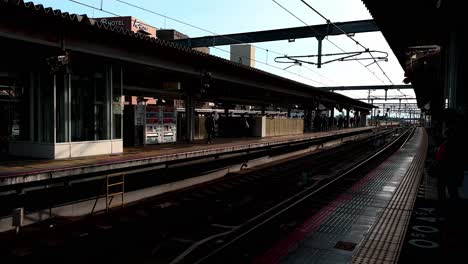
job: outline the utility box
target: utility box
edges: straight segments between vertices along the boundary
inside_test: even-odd
[[[12,221],[12,226],[16,227],[17,229],[23,225],[24,213],[24,208],[17,208],[13,210]]]

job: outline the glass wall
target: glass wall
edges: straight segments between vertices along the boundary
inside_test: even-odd
[[[58,143],[69,142],[69,102],[68,104],[69,98],[69,78],[68,74],[58,74],[55,76],[56,102],[56,142]]]
[[[30,74],[28,73],[20,73],[16,78],[11,90],[13,106],[12,116],[11,117],[10,132],[12,136],[15,140],[22,141],[27,141],[31,140],[30,127],[30,111],[31,107],[30,96],[31,91]]]
[[[31,72],[5,71],[0,76],[0,120],[1,124],[0,135],[3,144],[8,141],[25,141],[43,143],[54,143],[54,86],[55,76],[46,72]],[[57,123],[61,128],[61,124]]]
[[[0,127],[0,139],[3,144],[7,144],[9,140],[27,141],[31,140],[30,125],[30,121],[31,105],[30,101],[31,85],[31,76],[29,73],[9,72],[0,71],[0,119],[1,123]]]
[[[54,143],[54,122],[53,124],[54,116],[54,76],[48,73],[43,72],[41,73],[33,73],[33,91],[34,95],[33,99],[31,103],[35,109],[34,114],[34,119],[33,123],[34,129],[34,142],[47,143]]]
[[[110,139],[109,132],[109,118],[108,120],[110,106],[109,101],[109,82],[107,80],[106,68],[102,67],[90,72],[71,73],[71,141],[84,141],[103,140]]]
[[[45,71],[38,72],[24,71],[9,71],[0,69],[0,138],[0,152],[4,152],[10,141],[25,141],[41,143],[59,143],[118,139],[122,138],[123,101],[122,94],[122,66],[110,66],[90,67],[82,62],[82,68],[73,68],[72,73],[62,72],[52,73]]]
[[[112,139],[122,139],[122,113],[123,107],[122,88],[123,90],[122,84],[123,80],[122,75],[122,67],[118,66],[113,66],[112,69],[112,122],[113,128]]]

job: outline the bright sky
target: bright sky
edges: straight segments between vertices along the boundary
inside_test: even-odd
[[[304,24],[281,8],[271,0],[201,0],[195,1],[183,0],[157,1],[143,0],[102,0],[103,10],[123,16],[131,15],[148,23],[158,28],[175,29],[192,37],[213,35],[209,32],[223,34],[282,28],[304,26]],[[286,40],[266,43],[255,43],[256,48],[256,68],[298,81],[315,86],[360,85],[370,85],[391,84],[375,64],[366,68],[355,61],[345,62],[336,62],[324,65],[319,70],[315,65],[294,66],[285,71],[281,69],[289,65],[274,63],[274,57],[281,56],[276,53],[291,55],[309,55],[317,53],[317,39],[312,38],[297,40],[291,43]],[[367,19],[372,18],[361,0],[306,0],[309,4],[333,22],[340,22]],[[389,60],[380,64],[394,84],[402,84],[404,73],[396,58],[380,32],[356,34],[355,38],[361,43],[372,50],[384,51],[389,53]],[[107,17],[112,15],[80,4],[90,5],[99,9],[101,5],[101,0],[37,0],[33,3],[72,13],[85,14],[91,17]],[[309,25],[324,24],[324,19],[319,16],[306,6],[299,0],[275,0],[285,7]],[[329,37],[331,41],[346,51],[358,51],[363,50],[350,39],[342,35]],[[229,59],[229,46],[222,46],[215,48],[211,48],[211,54]],[[415,97],[413,90],[389,90],[388,97],[401,97],[403,93],[409,97]],[[335,53],[341,51],[325,39],[323,45],[323,53]],[[341,93],[354,98],[367,98],[368,91],[352,91]],[[154,14],[158,13],[207,30],[203,31]],[[121,3],[125,1],[153,12],[144,11]],[[371,96],[384,96],[384,90],[371,91]],[[363,64],[368,64],[372,61],[363,61]],[[408,103],[416,101],[407,99]],[[376,78],[370,71],[375,72]]]

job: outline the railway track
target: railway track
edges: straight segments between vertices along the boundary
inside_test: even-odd
[[[256,256],[266,250],[273,243],[270,241],[276,241],[293,229],[302,220],[317,212],[327,204],[332,201],[339,195],[347,190],[352,184],[356,183],[365,172],[370,170],[403,144],[410,138],[414,130],[408,130],[393,141],[377,152],[367,157],[338,175],[327,179],[320,184],[313,186],[294,196],[289,198],[273,207],[268,211],[247,222],[235,230],[227,242],[211,250],[200,250],[199,254],[194,254],[190,257],[186,256],[175,263],[249,263],[253,262]]]
[[[21,260],[34,259],[48,259],[65,260],[69,263],[80,263],[92,260],[94,256],[103,256],[120,263],[136,263],[150,261],[154,263],[169,263],[218,262],[220,256],[234,252],[246,251],[237,246],[253,234],[281,218],[290,206],[296,207],[300,202],[335,184],[345,171],[349,176],[358,164],[361,168],[370,161],[369,156],[374,161],[383,154],[371,156],[375,150],[377,142],[389,142],[398,137],[387,131],[367,139],[349,143],[339,148],[300,158],[294,158],[268,166],[264,166],[254,170],[247,170],[203,186],[133,206],[112,214],[98,216],[72,225],[49,227],[54,235],[44,236],[41,244],[27,237],[8,247],[17,250],[5,252],[16,262],[18,255],[25,255]],[[252,257],[255,253],[249,252],[245,258]],[[367,160],[364,164],[358,160]],[[387,152],[382,150],[378,153]]]

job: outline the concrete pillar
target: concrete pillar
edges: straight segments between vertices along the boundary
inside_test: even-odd
[[[466,34],[466,29],[457,23],[453,28],[450,29],[448,47],[446,54],[446,89],[447,93],[445,98],[448,98],[448,106],[457,112],[458,118],[456,128],[461,130],[460,134],[466,134],[468,131],[468,96],[467,92],[468,76],[468,54],[466,51],[466,46],[468,42],[465,36]],[[465,140],[464,146],[465,150],[468,146],[467,140]],[[442,101],[442,105],[446,104]]]
[[[455,109],[457,108],[458,91],[458,87],[460,58],[460,39],[456,31],[451,31],[449,36],[449,40],[447,56],[447,68],[446,77],[447,95],[449,106],[450,108]]]
[[[259,117],[255,117],[255,122],[254,135],[252,136],[259,137],[266,137],[266,116],[263,116]]]

